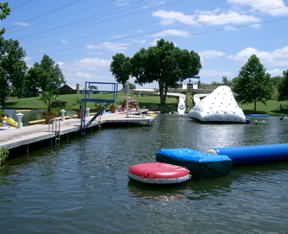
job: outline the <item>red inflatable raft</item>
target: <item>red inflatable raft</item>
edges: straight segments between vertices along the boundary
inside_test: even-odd
[[[128,176],[129,178],[140,182],[152,184],[166,184],[181,183],[186,181],[190,179],[191,178],[190,171],[187,169],[183,167],[159,162],[149,162],[147,163],[143,163],[134,165],[129,168],[128,172]]]

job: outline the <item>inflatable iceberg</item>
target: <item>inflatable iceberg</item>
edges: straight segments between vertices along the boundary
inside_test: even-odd
[[[189,112],[189,117],[200,121],[207,122],[235,122],[242,123],[246,122],[246,118],[242,110],[238,105],[235,99],[231,90],[228,86],[220,86],[213,91],[213,92],[203,99]]]

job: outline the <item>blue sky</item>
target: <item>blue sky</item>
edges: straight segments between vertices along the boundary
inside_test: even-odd
[[[68,84],[74,87],[77,82],[82,86],[85,81],[103,81],[110,82],[114,81],[109,67],[113,55],[120,51],[130,57],[141,48],[146,48],[154,44],[157,39],[163,38],[174,42],[179,48],[193,50],[201,55],[202,67],[200,74],[201,81],[207,83],[214,81],[221,81],[224,75],[231,79],[237,75],[241,67],[253,53],[257,55],[269,73],[273,75],[278,75],[288,68],[288,35],[286,26],[288,21],[288,2],[284,0],[205,0],[198,1],[186,0],[108,0],[104,1],[88,0],[51,0],[47,1],[31,0],[8,0],[12,14],[0,23],[6,28],[5,38],[11,38],[19,41],[26,52],[26,62],[30,65],[40,61],[45,53],[60,65]]]

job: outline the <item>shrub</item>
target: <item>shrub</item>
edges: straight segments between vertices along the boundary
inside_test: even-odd
[[[9,155],[9,150],[5,148],[0,148],[0,166],[2,166],[8,157]]]
[[[65,108],[66,107],[66,103],[68,102],[60,100],[56,100],[52,102],[51,107],[54,108]]]

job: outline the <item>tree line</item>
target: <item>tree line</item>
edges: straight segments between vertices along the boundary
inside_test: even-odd
[[[222,78],[222,82],[213,82],[210,84],[201,84],[201,88],[215,88],[221,85],[226,85],[231,87],[233,91],[237,94],[236,99],[241,103],[245,104],[250,103],[254,103],[254,109],[256,112],[256,106],[257,102],[261,102],[265,104],[269,100],[275,100],[279,101],[288,100],[288,70],[284,70],[281,75],[272,77],[266,70],[264,66],[256,55],[252,55],[248,60],[241,68],[238,76],[230,80],[225,76]]]
[[[157,41],[156,46],[152,46],[146,49],[142,48],[131,57],[126,56],[122,53],[118,53],[113,56],[110,67],[111,71],[117,82],[122,84],[124,86],[130,77],[134,77],[137,83],[141,85],[147,83],[157,82],[159,86],[160,100],[160,104],[162,105],[166,104],[166,100],[168,88],[173,87],[177,87],[178,82],[181,82],[198,74],[201,68],[200,56],[196,52],[178,48],[171,42],[161,39]]]
[[[4,39],[3,35],[6,29],[0,29],[0,85],[1,89],[0,96],[0,105],[4,107],[8,96],[19,97],[17,98],[38,96],[41,94],[47,97],[52,97],[57,91],[57,89],[65,83],[64,77],[60,68],[48,55],[43,55],[40,63],[36,63],[31,67],[29,68],[25,61],[26,53],[17,40],[9,39]],[[10,14],[10,10],[7,2],[0,3],[0,20],[2,20]]]
[[[117,82],[121,83],[124,87],[130,77],[135,77],[135,83],[142,84],[154,82],[158,82],[160,97],[160,104],[165,104],[168,88],[172,88],[177,87],[177,83],[190,78],[198,74],[201,68],[200,56],[196,52],[180,49],[171,42],[160,39],[157,44],[146,49],[142,49],[134,54],[131,58],[121,53],[117,53],[112,57],[112,61],[110,65],[110,69]],[[241,68],[238,76],[230,80],[223,76],[222,83],[214,82],[208,85],[201,84],[201,87],[211,88],[215,88],[220,85],[229,85],[236,94],[236,100],[243,104],[248,103],[254,103],[254,110],[256,111],[257,102],[265,103],[272,98],[280,100],[288,100],[288,70],[283,71],[283,76],[273,77],[268,73],[258,57],[253,54]]]

